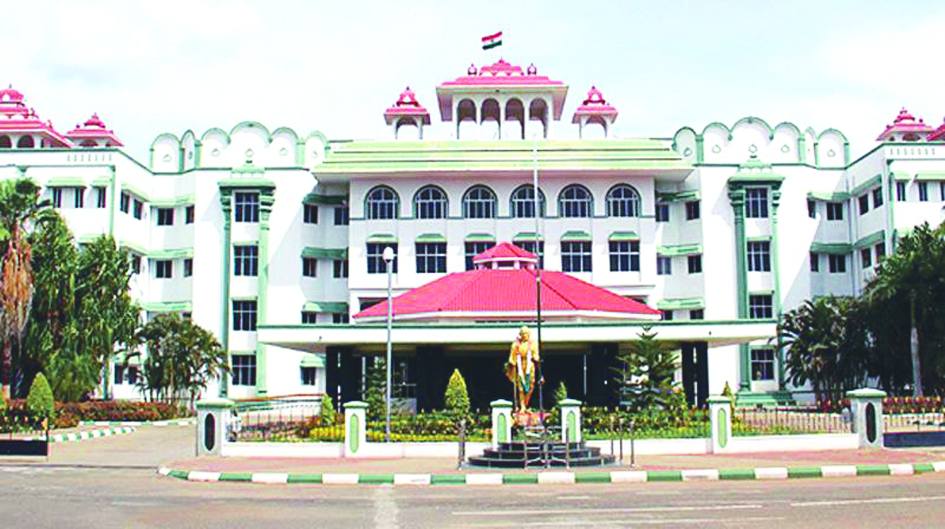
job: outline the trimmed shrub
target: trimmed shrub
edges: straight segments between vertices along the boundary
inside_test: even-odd
[[[336,424],[336,412],[334,408],[333,402],[329,394],[325,393],[322,398],[319,416],[319,421],[321,426],[332,426]]]
[[[470,410],[470,402],[465,381],[458,369],[454,369],[446,388],[444,398],[445,409],[452,417],[459,418],[467,416]]]
[[[566,386],[564,382],[560,380],[559,384],[555,390],[554,395],[555,403],[560,404],[564,400],[568,398],[568,394]]]
[[[42,373],[38,373],[34,379],[27,397],[27,409],[34,414],[45,419],[52,419],[55,415],[55,404],[51,388],[46,378]]]

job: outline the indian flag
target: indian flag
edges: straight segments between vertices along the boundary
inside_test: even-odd
[[[500,46],[502,43],[502,31],[482,37],[482,49],[485,50],[491,49]]]

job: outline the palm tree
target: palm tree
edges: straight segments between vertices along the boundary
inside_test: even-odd
[[[12,366],[12,355],[14,343],[18,347],[27,322],[33,293],[33,273],[31,265],[31,247],[27,239],[28,232],[52,210],[48,201],[40,199],[39,187],[29,179],[0,182],[0,232],[5,246],[2,259],[2,281],[0,285],[0,336],[3,340],[1,383],[4,397],[9,397],[13,371]]]
[[[908,315],[910,332],[909,347],[912,369],[913,394],[920,397],[924,394],[922,363],[920,353],[920,327],[931,318],[945,288],[945,278],[942,273],[942,267],[945,262],[945,239],[942,235],[942,226],[933,231],[926,222],[900,240],[895,252],[883,261],[876,276],[867,286],[866,297],[877,310],[908,304]]]

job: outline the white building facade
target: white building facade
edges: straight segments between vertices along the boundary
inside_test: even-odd
[[[248,121],[231,128],[157,136],[146,164],[132,158],[98,117],[62,135],[25,108],[23,95],[10,88],[0,93],[0,179],[29,178],[41,185],[80,243],[108,233],[134,255],[133,293],[148,319],[161,312],[179,312],[216,334],[230,355],[232,374],[207,390],[236,399],[329,393],[343,400],[358,398],[368,358],[385,350],[384,325],[357,322],[356,313],[387,296],[387,277],[381,251],[391,245],[398,255],[392,281],[394,296],[472,266],[470,257],[504,240],[542,254],[544,269],[561,271],[663,311],[663,321],[648,324],[661,338],[681,344],[680,378],[692,403],[700,404],[728,384],[746,405],[805,398],[786,383],[774,336],[778,315],[815,296],[858,294],[899,237],[921,222],[941,223],[945,199],[945,129],[933,130],[903,111],[868,153],[853,159],[845,136],[837,130],[814,131],[786,122],[773,126],[756,117],[679,130],[670,138],[615,138],[612,127],[618,111],[594,87],[571,116],[580,139],[556,139],[568,92],[566,84],[501,61],[439,85],[436,94],[448,138],[430,137],[430,114],[408,88],[384,115],[393,133],[388,141],[333,141],[319,132],[303,133]],[[435,407],[452,366],[472,371],[482,402],[507,395],[502,371],[489,375],[513,338],[520,321],[443,321],[395,324],[396,381],[419,408]],[[572,394],[593,403],[613,403],[608,381],[615,354],[642,332],[643,322],[585,322],[578,319],[544,325],[543,345],[564,367],[548,376],[567,382]],[[117,398],[136,398],[133,370],[116,367],[111,373]],[[537,170],[543,207],[536,231],[532,182]]]

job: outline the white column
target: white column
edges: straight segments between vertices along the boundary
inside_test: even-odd
[[[511,442],[511,432],[512,418],[511,414],[513,403],[507,400],[501,399],[491,402],[492,412],[492,449],[498,448],[499,443]]]
[[[560,410],[561,426],[561,441],[567,443],[578,443],[582,441],[582,430],[581,401],[573,399],[563,399],[558,405]]]
[[[367,403],[360,401],[353,401],[343,404],[345,421],[344,457],[349,458],[353,458],[358,457],[363,452],[366,441],[366,411],[368,407]]]
[[[731,422],[732,401],[727,397],[715,395],[717,396],[710,396],[707,402],[709,407],[711,430],[711,453],[721,453],[727,451],[731,439],[732,433]]]
[[[867,388],[863,388],[847,392],[846,396],[850,399],[854,431],[857,435],[859,448],[882,448],[884,444],[883,436],[884,432],[883,403],[886,393],[880,390]]]
[[[233,401],[226,399],[209,399],[196,402],[197,416],[197,436],[196,443],[198,456],[221,455],[223,445],[227,442],[228,426],[230,422],[230,417],[234,405]]]

